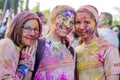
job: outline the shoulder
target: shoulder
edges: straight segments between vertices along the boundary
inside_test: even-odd
[[[114,45],[105,40],[102,39],[100,40],[99,41],[100,46],[103,50],[103,47],[105,51],[105,55],[113,55],[117,54],[118,56],[119,52],[118,48]]]
[[[98,41],[99,46],[103,47],[106,46],[106,47],[111,45],[108,41],[102,38],[99,38]]]
[[[0,45],[11,45],[11,47],[13,43],[14,44],[12,40],[8,38],[5,38],[0,40]]]

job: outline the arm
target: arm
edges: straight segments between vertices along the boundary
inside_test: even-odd
[[[0,40],[0,66],[1,64],[0,69],[1,69],[0,72],[0,77],[1,75],[0,80],[5,80],[3,79],[8,80],[13,80],[11,79],[15,80],[13,78],[14,75],[15,77],[15,73],[17,66],[19,58],[19,52],[16,48],[16,47],[12,41],[13,40],[11,40],[7,38]]]
[[[23,80],[31,80],[32,75],[32,71],[28,71],[28,75],[27,73],[26,78],[25,76]]]
[[[23,78],[23,80],[31,80],[32,74],[34,70],[34,64],[35,64],[35,55],[36,55],[37,44],[39,43],[37,41],[30,47],[28,47],[22,51],[24,53],[24,52],[28,53],[28,54],[31,57],[27,60],[27,63],[31,63],[31,64],[29,64],[31,66],[29,68],[26,76]],[[25,61],[24,61],[25,62]],[[25,63],[24,64],[25,64]]]
[[[118,47],[113,46],[109,46],[111,47],[108,47],[106,53],[104,66],[105,70],[106,80],[119,80],[120,68],[120,61],[119,52],[117,48]]]

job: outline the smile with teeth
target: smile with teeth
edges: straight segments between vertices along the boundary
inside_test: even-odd
[[[87,31],[78,30],[79,33],[81,34],[85,34]]]
[[[62,26],[61,29],[65,30],[63,31],[68,31],[72,29],[72,27],[68,26],[70,27],[66,26]]]

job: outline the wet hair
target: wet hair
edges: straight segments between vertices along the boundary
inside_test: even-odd
[[[101,14],[104,14],[103,19],[104,22],[102,23],[105,25],[110,25],[111,27],[113,19],[112,14],[111,14],[107,12],[101,12]]]
[[[22,33],[22,29],[26,21],[35,19],[36,20],[38,21],[39,27],[39,34],[38,38],[40,36],[42,29],[42,25],[37,15],[34,13],[28,11],[24,11],[19,13],[18,13],[13,20],[10,26],[8,26],[6,32],[5,33],[5,37],[7,37],[11,39],[12,41],[13,39],[13,41],[18,47],[19,43],[20,45],[22,41],[21,42]]]

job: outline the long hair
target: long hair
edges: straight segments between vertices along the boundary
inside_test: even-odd
[[[6,32],[5,33],[5,37],[10,38],[12,41],[13,39],[13,42],[17,45],[19,45],[21,43],[22,29],[22,28],[26,21],[33,19],[36,19],[38,21],[39,27],[39,36],[40,36],[42,29],[42,25],[37,15],[34,13],[26,11],[24,11],[19,13],[18,13],[13,20],[10,26],[8,26]]]

